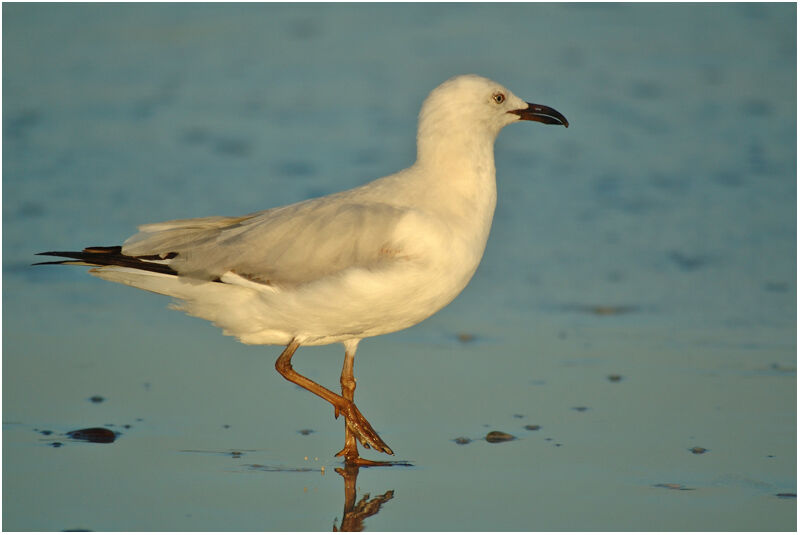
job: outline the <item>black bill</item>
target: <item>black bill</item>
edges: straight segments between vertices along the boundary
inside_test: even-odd
[[[509,111],[508,113],[516,114],[523,120],[535,121],[547,124],[562,125],[568,128],[569,124],[565,116],[553,108],[539,104],[527,103],[529,107],[521,109]]]

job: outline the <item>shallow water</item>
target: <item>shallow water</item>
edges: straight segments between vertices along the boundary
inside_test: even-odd
[[[382,530],[796,530],[796,9],[793,4],[635,5],[5,5],[3,9],[3,524],[5,530],[326,530],[336,528]],[[168,299],[92,279],[80,268],[31,268],[35,251],[119,243],[141,223],[181,217],[241,214],[347,188],[404,167],[413,161],[416,112],[424,96],[444,79],[468,71],[490,76],[528,100],[553,106],[570,118],[570,129],[528,124],[508,127],[496,142],[499,206],[485,259],[468,289],[446,309],[414,329],[362,342],[356,361],[356,402],[400,459],[414,465],[336,473],[344,430],[324,403],[284,381],[272,368],[280,348],[242,346],[207,323],[167,310]],[[297,370],[330,387],[337,386],[343,350],[333,347],[300,349],[294,360]],[[118,433],[110,444],[73,440],[66,433],[96,426]],[[515,440],[487,442],[490,431],[509,433]]]

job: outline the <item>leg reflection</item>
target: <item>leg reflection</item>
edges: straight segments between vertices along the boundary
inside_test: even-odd
[[[363,522],[365,519],[378,513],[382,505],[393,498],[394,491],[390,490],[381,495],[371,499],[369,494],[365,494],[358,503],[355,502],[356,494],[356,485],[359,469],[358,465],[347,464],[342,468],[337,468],[334,470],[344,478],[345,488],[345,498],[342,523],[338,528],[334,522],[333,531],[343,531],[350,532],[361,531],[364,529]]]

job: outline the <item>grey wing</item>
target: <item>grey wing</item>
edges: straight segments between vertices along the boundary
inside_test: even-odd
[[[254,282],[283,287],[315,280],[352,267],[373,267],[391,259],[390,251],[397,251],[393,243],[394,229],[408,210],[383,203],[366,203],[327,198],[325,203],[318,199],[235,218],[206,218],[172,221],[141,226],[140,233],[127,240],[123,246],[123,253],[131,255],[158,255],[169,258],[169,266],[181,275],[207,280],[214,280],[231,271]]]

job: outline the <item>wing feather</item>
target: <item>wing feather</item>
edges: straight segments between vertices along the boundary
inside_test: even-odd
[[[354,267],[376,267],[392,258],[386,251],[398,252],[399,246],[395,241],[395,230],[408,209],[374,201],[362,203],[356,199],[340,197],[340,202],[332,202],[329,196],[324,203],[317,199],[239,217],[215,217],[179,220],[143,225],[138,233],[124,243],[122,253],[133,256],[174,254],[168,265],[181,275],[208,280],[218,279],[230,271],[249,279],[280,287],[305,283]]]

